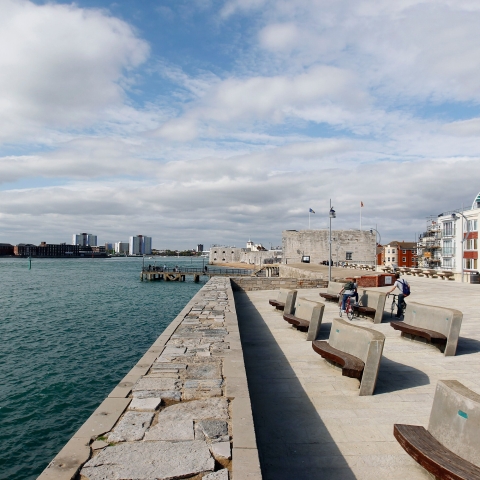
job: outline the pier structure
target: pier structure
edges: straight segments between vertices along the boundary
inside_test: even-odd
[[[144,267],[141,272],[140,277],[141,280],[154,281],[164,280],[165,281],[185,281],[186,275],[192,275],[195,282],[199,282],[201,276],[210,277],[216,276],[227,277],[242,277],[255,275],[255,271],[250,269],[215,268],[181,267],[177,268],[173,267],[165,267],[151,266],[147,267]]]
[[[261,480],[261,474],[243,355],[232,288],[229,277],[212,277],[198,292],[132,369],[120,382],[41,474],[39,480],[99,480],[108,478],[174,480],[187,478],[207,480]]]

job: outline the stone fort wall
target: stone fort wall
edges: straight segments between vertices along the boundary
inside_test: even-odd
[[[328,260],[329,256],[329,230],[287,230],[282,232],[283,259],[283,263],[299,263],[303,255],[309,255],[311,263],[321,263]],[[332,230],[332,258],[333,262],[341,262],[373,264],[375,260],[375,248],[376,236],[369,231],[351,230]]]

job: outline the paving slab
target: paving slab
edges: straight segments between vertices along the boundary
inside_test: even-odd
[[[424,343],[406,340],[390,327],[390,313],[386,310],[381,324],[374,324],[366,318],[354,318],[354,324],[376,330],[384,334],[386,339],[377,385],[373,397],[358,397],[358,380],[342,376],[341,371],[332,367],[313,351],[305,333],[296,330],[283,320],[281,312],[273,311],[267,302],[276,291],[235,292],[236,305],[255,426],[263,479],[287,480],[291,478],[360,479],[431,479],[430,475],[405,453],[393,436],[393,423],[405,423],[427,426],[437,380],[442,379],[456,379],[480,394],[480,341],[477,317],[480,286],[430,279],[408,277],[412,290],[411,301],[458,309],[464,314],[456,356],[446,357],[436,348]],[[327,301],[319,340],[328,340],[332,319],[338,315],[338,305]],[[319,294],[327,289],[305,289],[301,291],[303,298],[319,302]],[[238,448],[239,456],[234,456],[233,463],[248,454],[248,448]],[[233,433],[233,445],[242,440],[241,428]],[[231,375],[234,365],[226,362],[226,372]],[[238,419],[238,411],[231,414]]]
[[[215,463],[207,444],[202,441],[189,441],[187,442],[139,442],[116,445],[105,449],[87,463],[82,470],[82,475],[89,480],[103,480],[112,478],[123,479],[148,480],[154,479],[161,480],[180,478],[213,471]]]
[[[127,411],[113,430],[108,436],[108,442],[129,442],[141,440],[153,420],[154,414],[149,412],[141,412]]]

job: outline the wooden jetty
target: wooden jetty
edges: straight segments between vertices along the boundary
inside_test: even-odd
[[[192,275],[195,282],[199,282],[201,276],[206,276],[210,277],[215,276],[236,277],[241,276],[255,276],[256,271],[249,269],[213,268],[209,267],[205,268],[185,267],[174,268],[170,267],[165,268],[156,266],[143,267],[140,277],[141,280],[154,281],[158,281],[162,280],[167,281],[185,281],[186,275]]]

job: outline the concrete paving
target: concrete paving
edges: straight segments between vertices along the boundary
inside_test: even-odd
[[[255,291],[235,294],[236,305],[247,373],[263,479],[369,479],[432,479],[430,475],[405,453],[393,436],[393,423],[403,423],[427,426],[437,380],[456,380],[480,394],[480,321],[478,312],[480,304],[480,286],[409,276],[412,295],[406,300],[458,309],[464,313],[456,357],[445,357],[436,347],[404,339],[390,325],[390,301],[388,297],[382,323],[376,324],[365,318],[353,319],[355,324],[377,330],[387,337],[374,396],[359,397],[358,380],[342,376],[341,371],[331,367],[312,350],[311,343],[306,341],[306,333],[299,332],[282,319],[282,314],[268,304],[268,298],[275,298],[275,291]],[[328,340],[332,318],[338,316],[338,306],[327,301],[320,334],[320,340]],[[299,296],[318,301],[320,293],[327,289],[299,289]],[[389,286],[377,290],[388,291]]]

